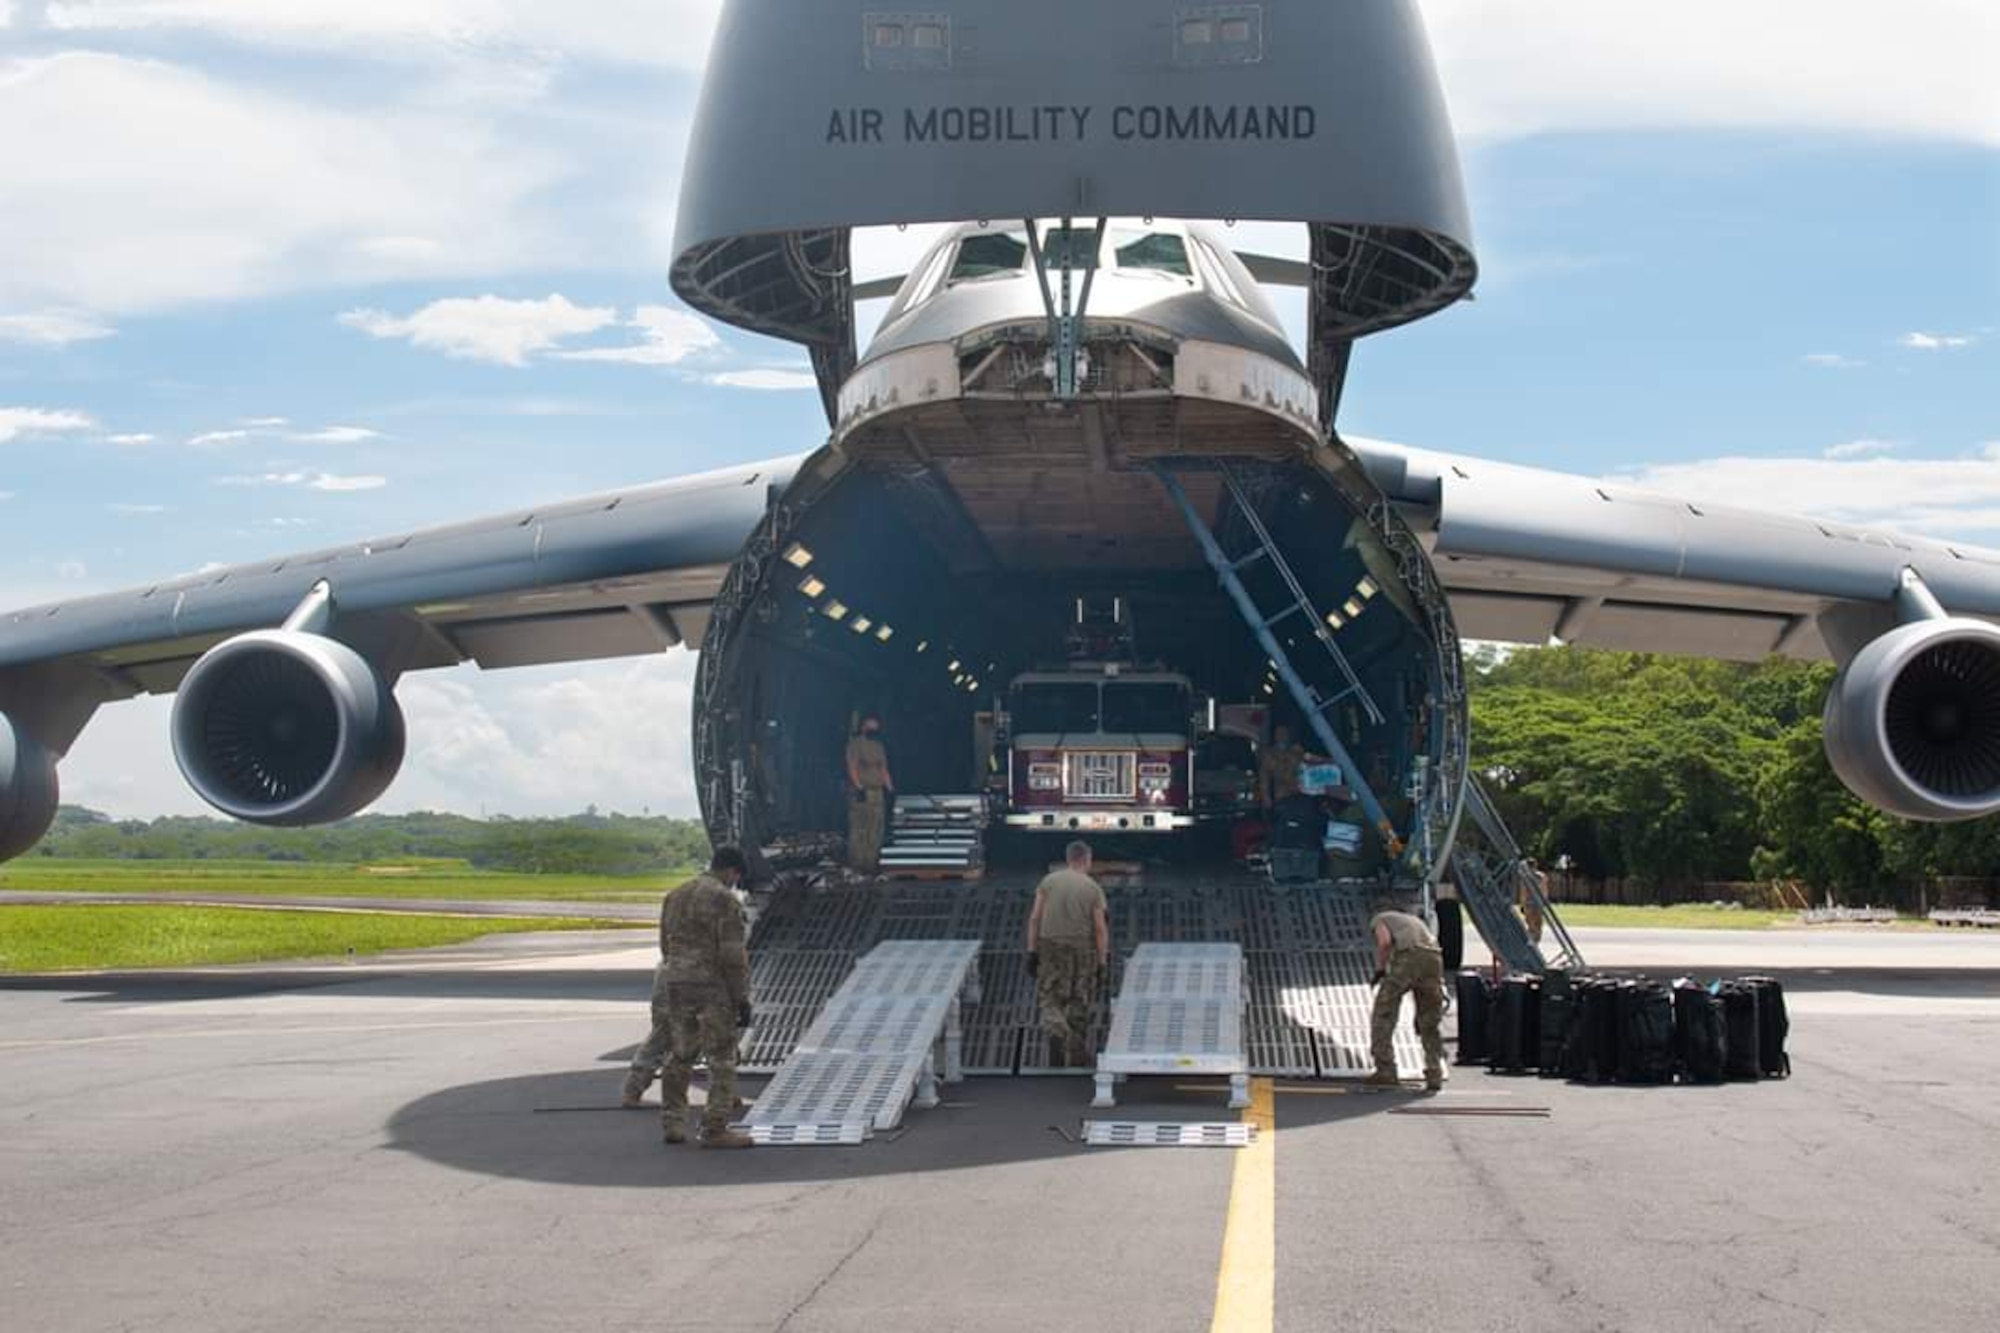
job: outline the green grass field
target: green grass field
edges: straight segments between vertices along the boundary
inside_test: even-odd
[[[455,917],[429,915],[150,905],[0,906],[0,973],[175,967],[356,955],[457,944],[497,933],[588,930],[628,924],[577,918]]]
[[[223,894],[268,897],[355,897],[385,899],[452,899],[490,901],[651,902],[696,872],[692,869],[631,878],[587,876],[510,874],[477,870],[457,861],[411,861],[371,865],[303,864],[262,861],[169,861],[79,860],[31,857],[0,867],[0,890],[90,892],[113,894],[170,893]]]
[[[1718,908],[1704,903],[1667,907],[1646,907],[1557,903],[1556,909],[1566,925],[1573,927],[1736,930],[1759,930],[1797,923],[1797,913],[1759,910]]]

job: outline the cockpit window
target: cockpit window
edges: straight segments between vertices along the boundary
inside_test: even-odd
[[[1121,271],[1144,271],[1193,278],[1193,269],[1184,238],[1176,234],[1154,233],[1141,235],[1129,240],[1114,236],[1119,243],[1115,251],[1116,264]]]
[[[1052,271],[1066,267],[1078,271],[1096,266],[1099,247],[1099,233],[1096,228],[1054,227],[1045,232],[1042,239],[1043,252],[1046,265]]]
[[[949,254],[949,247],[944,247],[925,261],[916,281],[907,285],[905,289],[906,297],[897,311],[898,315],[926,302],[936,291]]]
[[[1248,309],[1248,305],[1241,291],[1231,275],[1227,265],[1207,244],[1197,241],[1195,247],[1197,261],[1202,273],[1205,285],[1229,303],[1243,309]]]
[[[1015,233],[984,233],[967,236],[960,244],[948,280],[952,283],[1021,271],[1027,262],[1028,249],[1025,237]]]

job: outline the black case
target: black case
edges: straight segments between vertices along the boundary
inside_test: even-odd
[[[1616,1073],[1619,1082],[1649,1084],[1670,1082],[1673,1074],[1675,1025],[1671,992],[1663,982],[1638,980],[1620,989],[1618,1004],[1619,1047]]]
[[[1676,1041],[1675,1062],[1680,1079],[1688,1083],[1711,1084],[1723,1082],[1727,1076],[1727,1026],[1721,999],[1704,987],[1692,982],[1684,981],[1675,985],[1673,996]]]
[[[1738,981],[1723,983],[1719,989],[1719,997],[1723,1006],[1726,1029],[1726,1077],[1732,1080],[1755,1080],[1761,1077],[1761,1045],[1758,996],[1755,986]]]
[[[1311,851],[1316,855],[1323,850],[1326,821],[1326,816],[1316,798],[1302,794],[1295,794],[1278,802],[1274,809],[1269,844],[1270,848],[1299,851]]]
[[[1490,1070],[1501,1073],[1524,1073],[1534,1069],[1539,1059],[1538,1013],[1539,1007],[1538,978],[1525,975],[1510,975],[1502,980],[1489,1007]]]
[[[1561,970],[1551,970],[1543,975],[1540,987],[1538,1022],[1539,1072],[1545,1079],[1565,1076],[1564,1054],[1575,1018],[1576,1006],[1576,987],[1569,974]]]
[[[1616,1073],[1619,1043],[1618,996],[1623,983],[1607,978],[1594,978],[1576,986],[1576,1009],[1570,1038],[1565,1047],[1563,1069],[1566,1077],[1585,1083],[1611,1082]]]
[[[1782,984],[1773,978],[1762,976],[1743,977],[1741,984],[1751,988],[1756,996],[1758,1032],[1758,1069],[1762,1078],[1783,1078],[1790,1076],[1791,1068],[1786,1046],[1789,1033],[1789,1022],[1784,999]]]
[[[1487,1063],[1490,1053],[1489,1015],[1490,987],[1484,974],[1474,969],[1456,973],[1455,993],[1458,1039],[1455,1063],[1459,1065],[1482,1065]]]

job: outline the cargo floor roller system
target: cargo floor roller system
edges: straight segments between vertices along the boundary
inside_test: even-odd
[[[1365,926],[1372,885],[1335,882],[1276,889],[1266,880],[1236,868],[1148,867],[1130,883],[1109,886],[1113,954],[1098,1008],[1092,1047],[1103,1051],[1109,1036],[1112,1005],[1144,944],[1231,945],[1240,950],[1243,983],[1242,1038],[1248,1073],[1300,1078],[1358,1078],[1369,1072],[1373,957]],[[826,889],[785,888],[763,904],[750,941],[755,1018],[741,1066],[748,1072],[775,1072],[807,1038],[860,960],[883,942],[976,942],[980,1002],[964,1012],[962,1062],[973,1075],[1076,1076],[1082,1071],[1056,1069],[1039,1025],[1034,985],[1026,970],[1025,925],[1039,873],[990,870],[983,882],[895,882]],[[1395,1043],[1400,1066],[1421,1069],[1422,1056],[1406,1013]]]

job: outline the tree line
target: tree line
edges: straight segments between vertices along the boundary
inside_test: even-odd
[[[1850,795],[1830,768],[1821,743],[1821,708],[1835,673],[1831,666],[1774,660],[1753,664],[1560,647],[1511,651],[1484,649],[1470,663],[1474,766],[1527,852],[1550,864],[1564,854],[1586,878],[1630,878],[1665,886],[1729,881],[1790,879],[1841,902],[1881,901],[1897,887],[1934,883],[1943,877],[2000,877],[2000,817],[1950,825],[1912,823],[1885,816]]]
[[[451,814],[364,815],[320,828],[279,829],[208,818],[168,817],[151,820],[116,820],[84,807],[65,806],[35,854],[52,858],[360,864],[436,860],[464,862],[477,869],[520,873],[624,875],[648,874],[704,863],[709,853],[708,836],[698,820],[599,814],[594,808],[570,818],[479,820]]]

